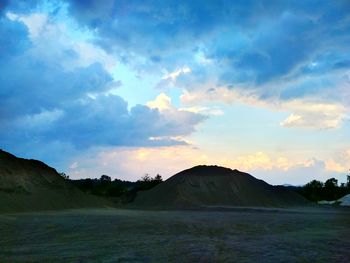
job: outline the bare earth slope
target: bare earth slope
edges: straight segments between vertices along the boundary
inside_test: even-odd
[[[58,174],[56,170],[39,161],[33,160],[28,160],[16,157],[4,151],[0,150],[0,212],[10,212],[25,211],[46,210],[87,207],[102,207],[110,205],[109,201],[85,194],[76,188]]]
[[[259,180],[248,174],[239,171],[217,166],[197,166],[190,169],[182,171],[150,190],[138,193],[133,205],[140,207],[168,208],[173,207],[181,208],[184,207],[200,207],[223,206],[265,207],[275,207],[304,206],[310,203],[297,193],[283,187],[272,186],[261,180]]]

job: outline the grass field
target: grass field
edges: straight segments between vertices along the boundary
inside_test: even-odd
[[[96,210],[76,210],[57,212],[12,214],[0,215],[0,262],[7,262],[350,262],[350,210],[330,209],[331,210],[317,209],[296,211],[239,209],[227,211],[149,211],[112,209]]]

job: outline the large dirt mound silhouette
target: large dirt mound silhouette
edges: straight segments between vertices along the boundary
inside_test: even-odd
[[[277,207],[300,206],[308,205],[308,201],[298,194],[282,186],[272,186],[261,180],[259,180],[248,174],[239,171],[217,166],[197,166],[190,169],[182,171],[160,184],[150,190],[138,193],[133,205],[140,207],[167,208],[175,207],[179,208],[184,207],[240,206],[249,207]]]
[[[39,161],[19,158],[4,151],[0,150],[0,212],[34,211],[73,208],[90,207],[98,207],[111,205],[109,202],[103,199],[88,195],[82,192],[58,174],[56,170]]]

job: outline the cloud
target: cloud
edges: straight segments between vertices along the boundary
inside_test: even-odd
[[[350,170],[349,168],[350,158],[350,149],[348,149],[346,150],[340,151],[336,156],[335,158],[331,158],[326,160],[325,162],[325,166],[328,171],[338,172],[341,173],[345,174],[346,173]]]
[[[209,115],[223,115],[219,103],[243,103],[280,112],[282,127],[322,129],[339,128],[349,116],[350,101],[349,54],[349,18],[350,6],[347,1],[270,1],[266,0],[230,1],[221,0],[197,1],[171,1],[149,0],[143,1],[107,0],[102,4],[99,0],[31,1],[0,1],[0,145],[8,149],[14,149],[16,153],[35,148],[31,157],[42,157],[58,160],[63,155],[78,156],[82,151],[99,147],[168,147],[170,153],[175,146],[190,144],[188,137]],[[116,78],[120,62],[124,64],[138,76],[148,75],[159,90],[160,95],[152,101],[131,107],[118,95],[118,87],[124,84]],[[247,168],[256,166],[265,171],[291,171],[295,162],[259,151],[251,154],[226,158],[236,166]],[[346,164],[338,158],[323,158],[326,160],[314,163],[315,171],[331,170],[338,171]],[[175,107],[167,94],[176,94],[173,88],[185,89],[181,97],[181,106]],[[308,172],[299,167],[293,171]],[[152,154],[159,156],[158,148]],[[80,161],[71,167],[79,167]],[[193,153],[194,158],[201,153]]]
[[[11,20],[15,21],[19,21],[23,23],[27,26],[30,36],[30,38],[34,39],[40,35],[44,29],[44,28],[47,23],[48,16],[45,14],[36,13],[26,16],[20,16],[10,12],[8,14],[7,12],[7,17]]]
[[[339,128],[345,119],[347,115],[346,114],[347,111],[345,107],[338,103],[331,103],[313,102],[302,100],[292,100],[294,101],[285,102],[282,107],[289,110],[294,111],[289,117],[280,123],[282,127],[316,128],[314,129],[328,129]]]
[[[78,157],[72,158],[71,163],[71,168],[67,171],[71,178],[91,177],[93,178],[98,177],[102,174],[107,174],[115,178],[126,180],[137,180],[147,173],[153,176],[160,174],[165,179],[178,172],[189,167],[209,162],[208,158],[197,149],[190,146],[183,146],[179,145],[177,146],[158,147],[124,148],[122,147],[97,149]]]
[[[224,87],[213,88],[209,86],[208,88],[204,86],[203,89],[199,90],[192,91],[184,90],[181,96],[180,97],[181,102],[186,105],[193,105],[211,102],[217,102],[232,103],[239,100],[240,99],[240,95],[238,94],[236,90],[231,90]]]
[[[285,76],[293,70],[300,63],[306,60],[311,56],[315,46],[319,46],[319,42],[315,42],[318,38],[315,34],[316,22],[312,21],[309,17],[298,14],[294,14],[292,10],[285,9],[270,19],[266,18],[261,21],[261,25],[253,28],[252,36],[248,37],[243,35],[240,40],[243,42],[238,46],[236,45],[219,48],[215,50],[209,58],[218,60],[225,64],[230,71],[228,72],[223,72],[222,78],[226,81],[239,83],[244,82],[254,83],[259,85],[268,81]]]
[[[152,109],[157,109],[160,111],[168,110],[172,109],[171,100],[171,98],[165,94],[164,93],[160,93],[156,98],[155,100],[147,102],[147,106]]]
[[[273,159],[267,154],[263,152],[256,152],[256,153],[249,155],[236,156],[233,158],[222,160],[221,163],[225,166],[231,167],[245,171],[249,171],[261,169],[264,170],[278,169],[283,170],[287,170],[294,165],[285,157],[280,157]]]
[[[128,148],[120,147],[116,148],[112,147],[108,147],[92,149],[81,155],[70,158],[69,168],[66,172],[73,178],[91,177],[94,178],[98,177],[102,174],[108,174],[113,178],[117,178],[125,180],[137,180],[147,173],[153,176],[160,174],[165,179],[184,169],[197,165],[208,165],[217,164],[247,172],[258,178],[273,184],[281,184],[288,183],[298,185],[304,184],[314,179],[325,181],[329,178],[334,177],[342,182],[347,180],[343,171],[329,169],[329,162],[314,158],[302,160],[294,160],[281,156],[274,156],[262,151],[244,155],[233,155],[230,153],[216,155],[212,153],[207,153],[200,149],[185,145],[176,145],[178,146],[154,147],[140,147]]]
[[[97,44],[123,61],[143,71],[152,70],[156,72],[164,70],[168,73],[164,76],[168,81],[164,81],[159,85],[173,85],[193,89],[203,85],[203,80],[214,79],[218,82],[212,85],[231,86],[240,89],[250,89],[263,99],[278,95],[283,90],[281,100],[299,97],[310,94],[317,95],[320,90],[334,90],[334,85],[322,85],[323,80],[317,78],[326,72],[337,71],[346,72],[350,58],[346,52],[349,39],[349,33],[347,25],[350,6],[346,1],[321,2],[317,1],[305,2],[292,1],[288,3],[284,2],[259,0],[255,1],[207,1],[205,5],[198,1],[181,1],[176,4],[170,1],[149,0],[145,1],[106,1],[102,6],[98,0],[83,1],[79,0],[66,0],[67,5],[55,2],[57,9],[66,10],[82,28],[90,30],[92,43]],[[313,82],[299,86],[289,85],[296,77],[315,75]],[[11,4],[5,9],[15,11],[31,8],[23,1],[17,1],[21,4]],[[289,88],[267,88],[270,83],[276,83]],[[39,16],[32,16],[31,22],[38,21]],[[36,23],[37,27],[30,27],[33,33],[41,23]],[[185,74],[188,68],[192,74]],[[29,6],[37,6],[36,2]]]
[[[44,1],[40,0],[35,0],[31,1],[21,0],[16,1],[6,0],[1,0],[0,5],[0,15],[1,15],[9,11],[15,11],[19,13],[23,13],[24,14],[32,12],[38,6]]]
[[[166,73],[162,78],[162,80],[171,80],[173,81],[182,74],[186,74],[191,72],[191,69],[187,66],[185,66],[181,68],[169,73]]]
[[[209,104],[213,102],[223,102],[229,104],[240,102],[253,106],[257,106],[281,112],[291,112],[289,116],[280,122],[281,127],[291,128],[324,129],[331,129],[340,128],[345,121],[349,118],[349,107],[340,102],[332,102],[325,99],[320,100],[309,98],[301,98],[290,100],[283,100],[281,101],[275,98],[272,98],[268,100],[263,100],[250,91],[235,89],[231,89],[223,87],[211,88],[207,90],[188,91],[184,91],[180,98],[182,103],[186,105],[200,105],[204,103]]]
[[[183,107],[176,109],[171,103],[171,98],[164,93],[160,93],[156,98],[155,100],[147,102],[147,106],[152,109],[157,109],[161,112],[167,113],[169,115],[173,114],[178,115],[179,118],[182,113],[183,115],[190,114],[200,114],[205,118],[204,116],[215,115],[223,115],[224,113],[220,108],[216,107],[205,107],[199,106],[187,107]],[[175,116],[174,119],[176,118]]]
[[[222,156],[214,156],[199,149],[187,145],[183,146],[154,147],[140,148],[107,148],[98,150],[98,154],[94,153],[89,159],[89,154],[71,160],[71,164],[76,167],[70,170],[69,173],[76,177],[85,176],[99,176],[96,174],[96,167],[102,167],[97,170],[105,171],[114,177],[124,179],[128,178],[136,180],[145,173],[155,174],[160,173],[166,178],[182,170],[192,166],[207,164],[207,165],[214,164],[225,166],[234,169],[239,169],[246,172],[250,172],[256,170],[270,170],[286,171],[296,166],[307,166],[307,164],[301,163],[296,164],[284,157],[273,158],[263,152],[257,152],[249,155],[235,156],[229,156],[225,154]],[[137,166],[133,165],[135,163],[139,164]],[[79,163],[79,166],[74,164]]]
[[[157,88],[177,87],[184,88],[190,92],[203,92],[212,88],[225,94],[216,97],[224,101],[231,100],[230,95],[223,87],[235,90],[239,94],[246,94],[238,98],[251,96],[262,104],[309,98],[317,102],[326,97],[345,105],[346,100],[335,94],[342,94],[342,89],[350,58],[346,51],[349,38],[347,22],[350,5],[342,1],[337,1],[331,4],[326,2],[304,3],[293,1],[289,3],[258,1],[238,1],[231,3],[224,1],[209,1],[204,5],[196,1],[181,1],[175,5],[170,1],[160,1],[154,0],[130,2],[126,1],[117,2],[108,0],[103,6],[96,0],[83,1],[75,0],[66,0],[67,5],[56,3],[62,11],[66,9],[82,28],[90,30],[91,38],[90,43],[82,42],[71,45],[64,45],[68,38],[59,40],[60,49],[54,46],[55,41],[34,41],[41,30],[49,31],[56,35],[58,30],[47,24],[45,16],[38,14],[27,15],[15,18],[26,24],[32,40],[39,50],[50,50],[46,56],[51,57],[54,50],[61,50],[54,58],[59,58],[63,68],[71,70],[80,67],[86,67],[96,62],[109,71],[114,65],[109,56],[116,57],[125,63],[130,64],[140,72],[165,72]],[[285,126],[306,127],[308,122],[302,114],[293,113],[290,118],[281,123]],[[341,121],[328,121],[317,126],[337,126]],[[7,10],[19,10],[19,5],[10,5]],[[43,45],[52,47],[45,49]],[[55,67],[50,71],[58,71]]]
[[[272,2],[263,0],[253,1],[206,1],[205,6],[199,1],[179,1],[175,4],[171,1],[148,0],[144,1],[107,1],[105,5],[100,5],[98,0],[81,1],[77,0],[67,0],[69,7],[69,11],[81,25],[87,26],[98,35],[97,41],[100,45],[109,50],[116,50],[140,55],[147,58],[155,63],[164,62],[166,67],[169,67],[168,61],[178,66],[182,63],[198,61],[198,54],[207,61],[212,61],[224,67],[222,71],[222,79],[231,82],[253,82],[257,84],[286,76],[296,70],[302,65],[310,64],[314,59],[321,57],[323,53],[338,54],[339,47],[346,47],[348,30],[346,26],[347,16],[350,6],[346,1],[336,1],[331,3],[318,1],[304,2],[292,1],[287,3],[276,1]],[[332,63],[339,66],[339,59]],[[344,57],[341,61],[348,61]]]
[[[109,55],[102,49],[88,42],[80,37],[72,38],[71,33],[69,28],[70,24],[58,23],[53,23],[56,21],[46,13],[33,13],[25,15],[12,13],[8,12],[6,15],[9,20],[19,22],[26,27],[29,34],[25,37],[31,42],[32,46],[30,53],[31,57],[36,57],[46,61],[46,63],[57,63],[57,59],[60,59],[60,63],[65,71],[72,71],[76,68],[81,67],[86,67],[95,63],[101,64],[103,68],[109,72],[117,62],[114,57]],[[75,33],[83,34],[82,32],[76,31]]]
[[[347,169],[340,164],[335,161],[332,159],[325,161],[325,166],[326,170],[331,171],[342,173],[346,172]]]
[[[112,145],[117,146],[134,146],[163,145],[183,144],[187,142],[172,137],[190,135],[194,130],[196,125],[205,119],[204,115],[188,112],[179,111],[173,108],[171,112],[161,112],[157,109],[152,109],[146,106],[140,105],[135,106],[128,110],[126,102],[120,97],[113,95],[100,95],[94,99],[86,97],[82,100],[72,102],[52,111],[46,111],[35,114],[24,115],[23,117],[7,124],[7,129],[1,132],[2,136],[1,142],[3,146],[8,142],[15,141],[19,142],[24,139],[31,138],[35,138],[43,143],[55,141],[65,142],[79,148],[86,148],[99,145],[104,146]]]
[[[326,169],[326,165],[325,161],[313,159],[309,165],[305,165],[295,166],[287,170],[280,170],[276,169],[268,170],[264,170],[258,169],[251,172],[254,175],[259,178],[261,178],[272,184],[282,184],[303,185],[315,179],[325,182],[328,179],[334,177],[340,182],[346,182],[346,177],[344,173],[340,173],[336,171],[330,171]]]
[[[224,111],[219,108],[220,107],[213,107],[197,106],[193,106],[191,107],[184,107],[179,109],[179,110],[184,111],[196,113],[199,113],[210,116],[217,116],[224,115]]]
[[[178,139],[195,131],[196,125],[202,122],[206,117],[198,113],[180,111],[169,103],[169,109],[165,111],[156,107],[151,108],[145,105],[137,105],[129,109],[128,104],[124,99],[116,95],[111,95],[110,91],[115,89],[122,84],[114,79],[109,70],[112,65],[109,55],[99,48],[79,38],[75,39],[70,37],[67,28],[52,21],[45,15],[35,13],[26,15],[8,13],[7,17],[3,15],[0,30],[3,34],[0,37],[2,62],[0,66],[0,98],[1,102],[0,115],[0,145],[6,149],[21,153],[29,150],[33,151],[33,158],[42,154],[35,155],[34,147],[45,147],[49,153],[55,145],[64,151],[73,152],[77,149],[84,149],[96,146],[155,146],[181,144],[186,144],[186,140]],[[165,94],[158,99],[167,98]]]
[[[38,114],[45,111],[52,111],[61,107],[66,103],[79,99],[89,93],[103,93],[118,85],[111,76],[105,69],[99,61],[92,61],[83,65],[80,61],[79,55],[75,50],[75,45],[63,41],[66,37],[61,38],[65,33],[59,30],[55,25],[49,23],[41,26],[42,30],[37,32],[34,38],[30,32],[32,24],[30,21],[36,15],[30,16],[2,17],[3,22],[1,28],[3,32],[0,37],[1,46],[4,50],[1,52],[2,60],[0,67],[1,76],[0,81],[1,89],[0,96],[2,103],[0,110],[1,122],[30,114]],[[67,63],[75,66],[74,67],[66,68]],[[10,40],[14,42],[8,42]]]
[[[273,184],[283,184],[287,183],[297,185],[305,184],[314,179],[325,181],[330,178],[333,177],[337,178],[340,182],[344,182],[346,179],[346,170],[343,165],[349,160],[349,151],[346,151],[341,154],[343,157],[339,159],[342,164],[338,163],[331,159],[326,159],[312,158],[304,159],[296,157],[292,158],[281,156],[260,151],[253,153],[244,155],[232,156],[227,155],[223,158],[216,161],[219,164],[233,169],[237,169],[248,172],[254,176]],[[214,158],[210,158],[211,161]]]
[[[15,60],[9,61],[5,66],[0,69],[2,74],[6,75],[6,78],[2,78],[1,83],[3,93],[0,95],[2,102],[1,113],[1,120],[10,119],[27,114],[39,114],[43,109],[50,111],[60,107],[67,102],[77,100],[82,96],[90,92],[103,92],[109,90],[113,85],[113,81],[111,77],[107,72],[103,70],[100,64],[94,64],[84,68],[78,68],[71,72],[67,72],[59,65],[37,61],[30,56],[26,55]]]
[[[87,26],[94,30],[98,31],[100,36],[99,43],[108,49],[123,48],[127,50],[137,51],[146,54],[154,55],[170,48],[176,48],[180,42],[184,45],[189,45],[189,40],[206,33],[213,28],[219,18],[221,17],[212,12],[224,13],[222,9],[213,1],[208,2],[204,5],[200,2],[195,1],[191,3],[184,1],[175,4],[171,1],[136,1],[132,2],[128,1],[108,1],[102,6],[99,1],[93,0],[85,1],[75,0],[67,1],[69,4],[69,11],[83,26]]]
[[[0,58],[3,60],[19,54],[31,46],[31,41],[27,38],[28,30],[22,23],[18,22],[12,21],[5,17],[0,17]]]

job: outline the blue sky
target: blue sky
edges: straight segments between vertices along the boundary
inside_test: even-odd
[[[75,178],[92,177],[108,174],[114,178],[136,180],[146,173],[161,173],[165,178],[185,168],[198,164],[216,164],[241,169],[274,184],[288,183],[301,184],[314,179],[324,180],[332,176],[344,181],[350,162],[350,48],[350,4],[347,0],[327,1],[223,1],[162,1],[66,0],[0,1],[0,147],[20,156],[40,159]]]

